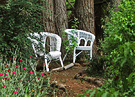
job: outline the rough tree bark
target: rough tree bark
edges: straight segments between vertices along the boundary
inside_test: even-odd
[[[68,28],[68,24],[67,15],[66,5],[66,1],[64,0],[54,0],[54,10],[55,14],[54,12],[55,16],[55,23],[56,31],[61,37],[61,34],[63,31],[64,30],[67,28]]]
[[[66,7],[66,1],[64,0],[46,0],[44,1],[43,2],[44,10],[45,12],[43,14],[44,17],[43,22],[45,26],[45,31],[46,31],[50,32],[55,33],[61,36],[61,32],[62,33],[64,29],[68,28],[67,12]]]
[[[79,21],[78,28],[84,30],[91,32],[90,31],[93,33],[95,33],[94,28],[95,28],[94,25],[94,0],[77,0],[75,1],[75,5],[74,8],[75,6],[75,11],[74,12],[76,13],[74,13],[76,18],[78,18]]]
[[[63,31],[68,28],[67,12],[66,7],[66,1],[64,0],[54,0],[54,7],[55,21],[56,32],[59,36],[63,37],[62,36]],[[62,58],[64,56],[65,52],[65,47],[62,46],[62,50],[61,48],[62,54]],[[62,37],[62,41],[64,40]]]
[[[43,1],[43,5],[45,13],[44,11],[43,14],[43,23],[45,27],[44,30],[48,32],[55,33],[56,28],[55,27],[54,14],[54,4],[53,6],[54,2],[53,4],[54,0],[45,0],[47,1]]]

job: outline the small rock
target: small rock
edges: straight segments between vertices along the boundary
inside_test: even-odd
[[[83,63],[83,66],[86,66],[90,64],[90,62],[86,62],[88,63]]]
[[[66,91],[65,86],[66,85],[60,84],[57,85],[59,89],[63,90],[65,92]]]
[[[74,63],[75,66],[80,66],[80,64],[78,63]]]

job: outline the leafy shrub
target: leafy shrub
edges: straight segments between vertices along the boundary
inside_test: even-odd
[[[104,39],[101,43],[102,48],[103,52],[103,57],[105,61],[107,66],[107,70],[106,74],[110,79],[106,82],[104,86],[95,90],[89,90],[85,92],[88,93],[92,96],[97,97],[121,97],[134,97],[135,95],[135,52],[135,9],[135,1],[133,0],[121,0],[121,4],[119,6],[119,11],[117,12],[111,11],[109,19],[110,20],[106,22],[104,33]]]
[[[122,0],[121,3],[121,5],[119,7],[119,11],[117,12],[113,12],[112,11],[110,20],[107,24],[106,22],[105,33],[105,37],[103,43],[102,41],[102,46],[104,54],[104,58],[106,59],[106,63],[108,66],[108,67],[112,73],[111,72],[112,77],[115,77],[116,75],[120,76],[122,80],[123,80],[130,75],[129,74],[135,71],[135,69],[133,68],[135,65],[135,29],[135,4],[134,0]]]
[[[26,35],[31,32],[37,31],[41,31],[43,29],[43,25],[41,25],[42,21],[41,12],[43,8],[42,7],[38,1],[39,0],[6,0],[5,4],[1,5],[0,6],[0,44],[0,52],[4,53],[2,54],[7,54],[9,58],[9,56],[13,56],[12,55],[10,52],[9,55],[8,53],[9,46],[12,49],[10,50],[15,50],[17,46],[17,48],[19,48],[21,55],[24,58],[26,58],[29,52],[30,54],[31,50],[30,48],[29,50],[29,44],[26,38],[28,37]]]
[[[66,39],[62,42],[62,46],[66,47],[65,48],[64,51],[65,49],[66,54],[65,54],[63,59],[64,61],[68,54],[69,55],[71,56],[73,54],[74,48],[74,47],[78,46],[77,45],[76,39],[77,40],[75,37],[71,36],[69,41],[68,38],[68,34],[67,33],[63,31],[62,36],[63,39]],[[70,32],[74,34],[75,32],[74,31]],[[68,44],[73,44],[71,45]]]

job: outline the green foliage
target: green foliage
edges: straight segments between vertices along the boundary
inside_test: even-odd
[[[104,39],[105,40],[101,41],[101,44],[103,52],[103,58],[107,67],[106,72],[107,77],[109,78],[107,82],[101,87],[97,89],[93,90],[88,90],[88,92],[91,96],[93,92],[96,91],[93,96],[96,97],[134,97],[135,95],[135,1],[133,0],[121,0],[121,4],[119,6],[119,11],[117,12],[111,11],[109,19],[109,21],[106,21],[105,25],[104,34]]]
[[[113,12],[112,11],[110,20],[107,24],[106,22],[105,32],[105,36],[104,41],[101,42],[104,54],[104,58],[106,59],[106,62],[110,70],[113,71],[113,75],[116,76],[114,75],[120,74],[121,78],[126,77],[135,70],[133,67],[135,66],[135,31],[135,3],[133,0],[129,0],[127,1],[123,0],[122,2],[121,0],[121,4],[119,7],[119,11],[117,12]]]
[[[31,50],[28,45],[29,45],[26,35],[31,32],[41,31],[43,29],[43,25],[41,25],[42,18],[41,15],[42,8],[38,0],[6,0],[6,3],[2,5],[0,5],[0,39],[0,52],[4,53],[2,54],[8,54],[8,56],[12,56],[10,52],[9,55],[8,52],[7,52],[11,46],[11,50],[15,50],[17,46],[22,54],[20,55],[24,57],[24,58],[27,57],[28,54],[25,54],[31,52]]]
[[[68,14],[68,16],[71,14],[73,8],[71,7],[74,6],[75,0],[68,0],[68,1],[66,0],[67,14]],[[68,2],[69,1],[69,2]]]
[[[32,56],[31,55],[29,56],[30,58],[26,60],[22,60],[21,58],[18,62],[18,58],[16,57],[16,53],[14,53],[13,59],[12,57],[10,61],[6,60],[3,60],[3,54],[0,54],[0,96],[3,97],[35,97],[41,97],[47,95],[49,90],[49,85],[48,76],[47,76],[40,72],[36,72],[35,66],[36,68],[37,64],[35,61],[33,64],[32,60]]]
[[[112,87],[116,90],[120,90],[120,92],[124,94],[125,93],[131,91],[129,90],[134,88],[133,87],[129,88],[128,86],[129,82],[127,79],[131,73],[135,72],[135,34],[135,1],[133,0],[122,0],[121,3],[120,7],[119,5],[119,10],[118,12],[114,12],[112,11],[110,18],[110,20],[107,24],[106,22],[105,33],[105,37],[103,43],[102,41],[102,46],[104,54],[104,57],[106,61],[106,63],[108,67],[108,71],[107,75],[108,75],[114,79],[111,84],[112,84]],[[133,90],[132,92],[129,94],[133,94]]]
[[[66,40],[62,43],[65,45],[65,51],[69,51],[66,53],[70,54],[73,54],[74,48],[75,47],[78,45],[77,42],[77,38],[73,36],[70,36],[70,40]],[[77,18],[74,18],[74,21],[72,21],[73,23],[72,29],[77,29],[78,26],[77,25],[79,22]],[[68,37],[68,36],[64,31],[62,34],[63,39],[69,38]],[[71,31],[72,34],[74,35],[76,32],[75,31]],[[73,45],[68,45],[71,44]]]
[[[73,24],[71,28],[76,29],[78,28],[78,22],[79,24],[78,18],[75,18],[74,16],[74,21],[72,21]]]
[[[70,54],[73,54],[74,48],[78,45],[77,42],[77,38],[73,36],[71,34],[69,41],[68,39],[63,42],[63,43],[65,46],[65,51],[69,51],[66,53]],[[68,36],[65,31],[64,33],[63,31],[62,36],[64,39],[68,37]],[[74,30],[70,32],[73,34],[74,35],[76,32]],[[71,46],[71,44],[72,44],[72,45]]]

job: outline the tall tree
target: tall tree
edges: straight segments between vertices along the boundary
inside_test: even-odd
[[[76,0],[75,3],[75,7],[74,5],[75,9],[74,13],[76,18],[78,18],[79,21],[78,28],[84,30],[94,33],[94,27],[95,29],[94,24],[94,0]]]
[[[67,15],[66,5],[66,1],[64,0],[54,0],[54,7],[55,21],[56,32],[61,36],[61,32],[62,33],[64,29],[68,28],[68,24]]]
[[[56,28],[55,27],[54,12],[54,7],[53,3],[54,5],[54,0],[46,0],[42,2],[43,4],[44,9],[43,16],[43,23],[45,26],[44,30],[48,32],[56,33],[55,32]]]
[[[66,1],[64,0],[54,0],[54,8],[55,22],[56,32],[54,33],[56,33],[60,36],[62,37],[62,34],[64,30],[68,28],[67,12],[66,7]],[[61,48],[62,54],[62,58],[64,56],[65,52],[65,47],[62,46],[62,50]],[[62,40],[63,41],[64,41],[63,37]]]
[[[43,12],[44,20],[43,18],[44,22],[43,22],[45,26],[45,31],[56,33],[61,36],[61,32],[62,33],[64,29],[68,28],[67,12],[66,7],[66,1],[64,0],[46,0],[42,2],[44,7],[45,12]]]

